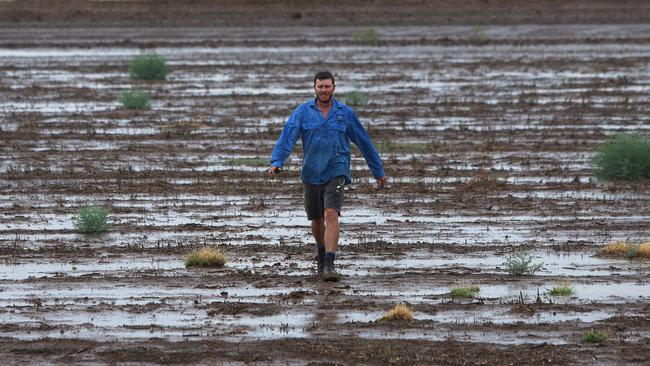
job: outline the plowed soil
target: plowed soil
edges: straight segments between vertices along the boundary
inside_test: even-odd
[[[650,111],[650,30],[647,4],[633,1],[555,2],[465,2],[425,1],[318,4],[303,2],[204,2],[88,1],[0,1],[0,256],[0,356],[14,364],[346,364],[451,365],[518,364],[644,364],[650,359],[648,260],[598,255],[598,249],[611,241],[647,242],[650,223],[650,187],[647,182],[605,182],[594,178],[593,157],[599,146],[618,133],[648,134]],[[359,91],[368,101],[353,105],[381,153],[390,182],[387,189],[377,190],[358,150],[353,153],[353,183],[346,189],[337,265],[343,280],[324,284],[315,273],[314,246],[302,208],[299,144],[280,177],[269,179],[264,174],[274,144],[288,115],[298,104],[312,97],[310,76],[323,67],[337,75],[337,98],[351,103],[350,92]],[[148,82],[131,80],[126,69],[130,60],[145,51],[163,54],[171,71],[166,81]],[[93,202],[109,209],[111,229],[103,235],[77,234],[73,221],[81,206]],[[222,269],[187,269],[183,262],[188,251],[208,245],[219,247],[229,259]],[[125,110],[118,101],[121,92],[133,88],[147,90],[152,98],[150,110]],[[507,262],[524,251],[541,267],[530,276],[509,275]],[[380,320],[397,303],[405,303],[415,313],[412,321]],[[481,289],[469,298],[453,297],[451,289],[474,285]],[[581,339],[590,330],[607,334],[606,341],[592,344]],[[548,290],[562,284],[574,288],[570,296],[552,296]]]

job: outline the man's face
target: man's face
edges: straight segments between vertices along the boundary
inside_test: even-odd
[[[319,102],[326,104],[330,102],[334,93],[335,87],[331,79],[317,79],[314,88],[316,96]]]

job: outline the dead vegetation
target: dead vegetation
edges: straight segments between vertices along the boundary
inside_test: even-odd
[[[641,258],[646,259],[650,258],[650,242],[639,242],[616,241],[599,248],[597,254],[603,256],[625,257],[630,259],[637,258]]]
[[[387,321],[410,321],[414,319],[414,315],[412,310],[405,304],[397,304],[396,306],[380,318],[380,320]]]

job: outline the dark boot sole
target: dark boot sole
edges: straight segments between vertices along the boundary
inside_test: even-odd
[[[323,274],[321,277],[323,281],[328,282],[337,282],[340,280],[340,276],[337,274]]]

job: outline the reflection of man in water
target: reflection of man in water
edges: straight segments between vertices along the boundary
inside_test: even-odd
[[[351,182],[350,167],[350,140],[358,146],[380,188],[385,186],[387,179],[384,173],[381,160],[370,138],[352,109],[334,98],[335,84],[334,78],[330,72],[325,71],[316,73],[314,79],[314,90],[317,98],[305,102],[295,109],[287,121],[272,153],[271,166],[268,171],[269,177],[278,173],[292,150],[298,138],[301,138],[304,154],[301,176],[303,183],[305,208],[317,246],[318,272],[325,281],[335,281],[339,278],[334,266],[334,262],[339,236],[339,224],[338,219],[342,206],[344,186]]]

